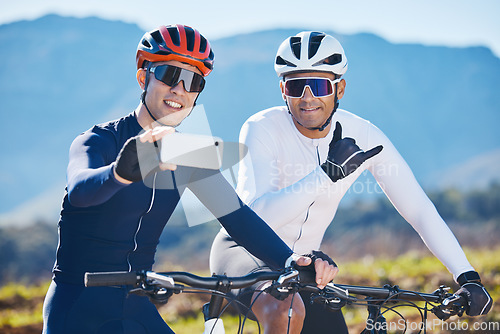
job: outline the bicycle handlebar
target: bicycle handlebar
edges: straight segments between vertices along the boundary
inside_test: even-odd
[[[359,286],[340,284],[329,283],[326,289],[331,293],[335,294],[340,298],[344,298],[349,300],[349,293],[375,298],[384,299],[388,298],[397,294],[398,299],[409,301],[418,301],[425,300],[437,303],[443,301],[443,296],[448,290],[442,287],[431,294],[404,290],[400,290],[398,286],[392,287],[388,286],[380,287],[375,287]],[[310,271],[300,271],[300,282],[314,284],[314,273]],[[463,296],[452,295],[455,296],[455,302],[460,302],[465,305],[465,300]],[[303,288],[311,292],[318,291],[320,290],[310,285]]]
[[[314,281],[311,281],[310,273],[303,274],[303,272],[293,270],[265,272],[256,272],[240,277],[230,277],[223,275],[215,275],[211,277],[202,277],[186,272],[162,272],[158,273],[150,271],[126,272],[102,272],[85,274],[85,286],[90,287],[123,285],[144,288],[148,286],[158,286],[162,288],[174,290],[183,290],[185,286],[176,284],[176,282],[183,283],[195,288],[216,290],[226,292],[231,289],[241,289],[262,281],[274,281],[273,287],[281,287],[280,292],[289,292],[301,290],[317,293],[327,303],[337,298],[349,302],[357,303],[361,300],[351,295],[360,295],[385,301],[423,301],[438,304],[432,311],[440,318],[444,320],[453,315],[461,315],[467,304],[465,297],[448,293],[448,289],[443,286],[431,294],[405,290],[400,290],[398,286],[372,287],[358,286],[330,283],[322,290],[316,287]]]
[[[283,272],[256,272],[240,277],[229,277],[222,275],[215,275],[211,277],[202,277],[186,272],[162,272],[158,273],[149,271],[139,271],[137,272],[107,272],[85,273],[85,286],[90,287],[95,286],[130,285],[135,286],[139,285],[143,282],[154,280],[161,284],[163,287],[174,289],[176,287],[174,282],[180,282],[196,288],[215,289],[222,285],[226,285],[232,289],[238,289],[250,286],[261,281],[271,281],[279,279]]]
[[[228,277],[224,275],[215,275],[211,277],[202,277],[184,272],[164,272],[160,275],[165,275],[171,277],[174,281],[183,283],[194,287],[210,289],[216,289],[218,286],[223,285],[230,286],[231,289],[238,289],[250,286],[258,282],[278,279],[284,272],[256,272],[240,277]]]
[[[335,284],[336,287],[343,289],[353,294],[367,296],[375,298],[386,299],[397,293],[399,299],[410,301],[419,301],[424,299],[433,302],[439,302],[441,297],[438,295],[426,293],[416,293],[411,291],[399,290],[388,287],[381,288],[379,287],[372,287],[356,286],[340,284]]]
[[[394,302],[405,301],[414,302],[423,301],[435,305],[429,310],[442,320],[446,320],[452,316],[456,315],[461,316],[468,305],[467,299],[462,295],[451,294],[447,292],[449,288],[442,286],[432,294],[405,290],[401,290],[396,286],[393,287],[387,286],[383,288],[346,285],[329,283],[325,289],[325,293],[320,297],[328,302],[337,298],[350,302],[358,302],[359,300],[355,297],[350,296],[350,293],[357,295],[363,295],[369,298],[375,298],[376,300],[385,302],[390,301],[396,301]],[[308,291],[313,291],[309,287]]]

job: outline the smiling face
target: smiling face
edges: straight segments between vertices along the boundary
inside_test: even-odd
[[[147,106],[153,117],[164,125],[176,126],[182,122],[190,113],[193,107],[199,93],[195,92],[191,93],[184,90],[184,82],[177,84],[173,88],[156,79],[154,74],[150,72],[145,101]],[[200,74],[203,74],[195,67],[178,61],[172,60],[170,61],[154,63],[154,66],[163,65],[163,64],[175,66],[181,68]],[[139,69],[137,73],[137,78],[142,90],[145,87],[146,69]],[[148,125],[154,121],[149,115],[142,104],[139,117],[143,120],[149,117]]]
[[[302,134],[310,138],[320,138],[326,136],[332,124],[329,124],[324,131],[312,130],[308,128],[316,128],[323,125],[330,115],[335,105],[335,94],[329,96],[316,98],[313,95],[309,87],[306,86],[304,93],[301,98],[292,98],[284,95],[284,88],[283,81],[279,81],[283,97],[287,103],[295,125]],[[285,79],[304,77],[325,77],[334,80],[336,76],[332,73],[326,72],[306,72],[302,73],[295,73],[287,75]],[[344,93],[345,85],[345,81],[341,80],[337,85],[337,98],[341,99]]]

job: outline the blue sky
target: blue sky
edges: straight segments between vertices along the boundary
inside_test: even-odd
[[[79,17],[91,15],[138,24],[143,30],[150,30],[161,24],[172,23],[181,23],[194,26],[210,39],[218,38],[239,33],[278,27],[295,27],[301,29],[331,30],[346,34],[361,32],[372,32],[392,42],[401,43],[421,43],[431,45],[470,46],[482,45],[491,48],[496,55],[500,57],[500,0],[414,0],[353,0],[349,1],[327,0],[320,1],[308,0],[271,1],[267,0],[237,1],[203,1],[199,0],[181,1],[155,0],[150,1],[110,0],[20,0],[14,1],[0,0],[0,24],[7,23],[23,19],[33,19],[48,13],[55,13]]]

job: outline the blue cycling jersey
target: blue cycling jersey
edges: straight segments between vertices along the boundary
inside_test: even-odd
[[[139,134],[142,129],[133,113],[118,120],[96,126],[77,137],[71,146],[67,176],[67,184],[59,224],[59,242],[54,269],[54,283],[51,293],[47,295],[44,315],[46,322],[55,323],[50,317],[64,318],[68,315],[56,314],[51,310],[72,309],[79,298],[58,298],[57,286],[83,286],[84,272],[152,270],[155,252],[163,229],[176,206],[184,189],[189,188],[208,209],[212,211],[231,236],[256,256],[275,268],[282,267],[292,251],[254,212],[240,201],[233,188],[218,171],[179,166],[176,171],[159,172],[140,182],[124,185],[113,177],[113,163],[124,144],[128,139]],[[238,208],[222,216],[220,207],[229,201],[239,202]],[[62,309],[60,303],[67,304]],[[87,299],[94,303],[100,301]]]

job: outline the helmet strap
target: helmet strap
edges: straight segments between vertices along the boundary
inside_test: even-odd
[[[153,121],[158,123],[162,125],[166,125],[162,123],[151,113],[146,103],[146,98],[147,88],[149,84],[150,74],[151,62],[148,62],[146,70],[146,75],[144,89],[141,95],[141,101],[142,103],[145,107],[149,115],[152,119]]]
[[[313,128],[308,128],[312,130],[317,130],[321,132],[322,131],[330,124],[332,118],[338,107],[339,103],[337,100],[337,98],[335,95],[335,105],[330,115],[325,122],[321,127]]]

